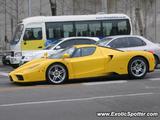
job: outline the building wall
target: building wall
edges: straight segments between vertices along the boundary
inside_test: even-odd
[[[6,1],[6,12],[7,10],[6,19],[7,17],[6,21],[7,25],[6,26],[6,33],[8,41],[9,42],[12,38],[12,34],[13,34],[17,24],[22,19],[28,17],[29,17],[28,4],[28,0],[7,0]],[[35,16],[44,15],[44,16],[51,15],[50,4],[49,5],[49,0],[31,0],[31,16]],[[0,0],[0,49],[5,49],[9,48],[9,43],[6,43],[4,39],[5,33],[5,6],[4,2],[5,0]],[[18,15],[17,13],[18,10]],[[16,2],[18,1],[18,3]],[[40,8],[41,6],[41,10]]]

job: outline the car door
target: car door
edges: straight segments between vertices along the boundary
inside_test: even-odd
[[[42,27],[43,29],[43,24],[37,24],[39,23],[35,24],[31,26],[28,25],[25,29],[25,30],[22,43],[21,42],[21,46],[22,50],[42,50],[44,48],[44,44],[45,42],[43,34],[43,30]]]
[[[105,58],[102,56],[100,51],[95,47],[86,47],[82,48],[78,48],[75,52],[70,60],[71,65],[74,72],[75,78],[81,78],[90,77],[101,76],[104,72],[104,66]]]

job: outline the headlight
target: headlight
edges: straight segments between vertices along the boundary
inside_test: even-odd
[[[15,55],[15,57],[21,57],[22,56],[22,52],[16,52]]]

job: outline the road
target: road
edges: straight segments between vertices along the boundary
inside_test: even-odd
[[[145,79],[137,80],[127,80],[126,76],[118,77],[113,77],[97,79],[86,80],[75,82],[73,81],[66,84],[60,85],[52,85],[45,83],[38,83],[23,85],[12,84],[6,74],[13,69],[6,67],[0,66],[0,120],[56,120],[119,120],[160,120],[160,70],[158,69],[154,72],[147,75]],[[106,117],[99,117],[103,114]],[[111,115],[112,113],[112,117],[106,115]]]

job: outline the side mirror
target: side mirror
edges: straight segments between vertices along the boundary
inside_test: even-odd
[[[112,47],[109,45],[105,46],[108,47]]]
[[[23,44],[26,45],[27,44],[26,39],[23,38],[23,42],[24,40]]]
[[[24,41],[24,45],[28,44],[27,43],[25,39]]]
[[[55,50],[56,49],[57,50],[62,48],[60,46],[56,46]]]
[[[46,52],[45,52],[42,57],[43,58],[47,58],[48,57],[48,53]]]
[[[62,57],[63,59],[66,58],[70,58],[70,55],[65,53],[65,55],[64,53]]]

